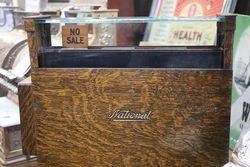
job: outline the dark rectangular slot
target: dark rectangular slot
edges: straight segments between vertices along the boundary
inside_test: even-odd
[[[44,68],[222,68],[223,56],[223,52],[219,49],[211,48],[213,49],[204,49],[206,50],[191,48],[193,49],[169,49],[171,50],[164,49],[160,50],[148,49],[145,50],[141,49],[127,49],[129,50],[121,49],[90,49],[86,50],[53,48],[41,48],[39,55],[39,67]]]

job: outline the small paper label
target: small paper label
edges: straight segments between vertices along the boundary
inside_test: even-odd
[[[63,47],[68,48],[87,48],[88,46],[88,26],[82,25],[66,25],[62,27],[62,39]]]

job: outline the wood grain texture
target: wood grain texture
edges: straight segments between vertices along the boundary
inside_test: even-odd
[[[32,106],[33,99],[32,96],[32,87],[31,83],[28,84],[24,83],[20,83],[18,88],[19,94],[18,92],[19,98],[20,118],[21,123],[22,143],[23,154],[26,155],[34,155],[36,154],[35,147],[36,143],[35,138],[35,128],[36,130],[35,123],[35,119]]]
[[[24,19],[24,26],[27,33],[28,42],[30,58],[31,58],[31,69],[37,68],[38,66],[38,62],[37,57],[38,51],[41,47],[50,46],[51,46],[51,40],[50,25],[48,24],[35,24],[34,19],[43,19],[50,18],[50,16],[31,16]]]
[[[229,15],[225,17],[225,22],[223,24],[223,41],[222,45],[224,52],[224,68],[227,69],[232,69],[233,53],[233,47],[234,37],[234,33],[236,26],[236,15]]]
[[[20,111],[21,122],[22,126],[21,125],[22,137],[22,145],[24,154],[28,155],[32,155],[36,154],[36,149],[35,145],[36,145],[34,137],[35,133],[35,121],[34,116],[32,113],[33,109],[32,111],[33,106],[32,105],[33,101],[32,96],[32,89],[31,85],[24,84],[24,85],[20,84],[19,89]],[[24,19],[24,24],[25,30],[27,33],[28,42],[29,50],[31,65],[31,70],[32,70],[38,67],[38,51],[41,47],[50,46],[51,46],[51,40],[50,25],[48,24],[35,24],[34,20],[37,19],[43,19],[50,18],[50,16],[29,16]]]
[[[230,110],[231,70],[174,70],[134,69],[130,70],[126,69],[91,69],[36,69],[32,79],[37,131],[37,150],[38,160],[41,165],[57,167],[104,166],[128,167],[145,166],[175,166],[192,167],[197,166],[216,167],[221,166],[228,161],[228,150]],[[107,114],[118,109],[129,109],[136,112],[152,111],[150,121],[141,122],[115,122],[108,119]]]

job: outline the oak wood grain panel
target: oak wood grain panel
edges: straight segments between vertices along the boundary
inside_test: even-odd
[[[35,147],[36,143],[35,138],[35,119],[32,106],[33,99],[32,96],[32,87],[31,83],[29,84],[24,84],[20,83],[18,88],[20,115],[21,126],[22,142],[22,146],[23,154],[26,155],[34,155],[36,154]]]
[[[229,15],[225,17],[225,21],[223,27],[223,42],[224,58],[224,68],[227,69],[232,69],[233,54],[233,50],[234,34],[235,29],[236,25],[236,15]]]
[[[31,16],[24,19],[24,26],[27,33],[28,42],[31,65],[31,69],[38,67],[38,62],[37,57],[38,51],[41,47],[50,46],[51,46],[51,41],[50,24],[35,24],[35,19],[47,19],[51,17],[49,16]]]
[[[175,166],[192,167],[196,166],[217,167],[227,163],[228,151],[230,109],[231,70],[225,70],[155,70],[143,69],[139,70],[117,69],[36,69],[33,76],[33,85],[37,132],[37,148],[38,160],[43,166],[64,167],[97,166],[135,167],[140,166]],[[118,109],[129,109],[136,112],[152,111],[150,121],[130,122],[117,122],[109,120],[107,114]]]

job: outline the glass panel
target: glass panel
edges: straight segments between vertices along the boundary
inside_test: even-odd
[[[35,24],[50,24],[52,31],[51,30],[52,38],[52,46],[62,46],[62,27],[66,25],[84,25],[88,27],[88,45],[91,46],[119,46],[117,47],[132,46],[140,47],[151,46],[216,46],[217,38],[216,40],[217,32],[217,22],[224,22],[224,17],[212,18],[160,18],[141,17],[127,18],[94,18],[85,17],[81,18],[62,18],[40,19],[35,20]]]
[[[53,23],[78,24],[90,24],[111,23],[115,24],[120,23],[151,23],[156,22],[160,23],[160,22],[164,23],[171,22],[222,22],[224,21],[224,17],[210,18],[198,18],[200,17],[192,18],[179,18],[175,17],[163,18],[143,17],[136,17],[112,18],[91,18],[85,17],[87,18],[60,18],[42,19],[38,19],[37,18],[36,23],[45,24]]]

